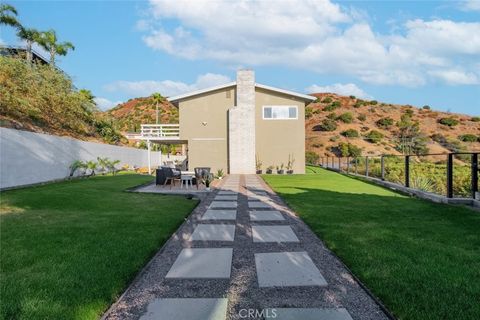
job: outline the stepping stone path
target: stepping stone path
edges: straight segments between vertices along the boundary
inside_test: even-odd
[[[233,319],[243,319],[314,320],[388,319],[379,306],[354,279],[345,267],[263,181],[258,175],[230,175],[225,178],[217,189],[204,199],[185,222],[134,281],[121,298],[104,314],[104,319],[220,320]]]

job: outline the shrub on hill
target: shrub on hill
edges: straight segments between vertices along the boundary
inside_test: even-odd
[[[477,117],[472,117],[470,120],[473,122],[480,122],[480,117],[475,116]]]
[[[316,153],[312,151],[306,151],[305,154],[305,160],[307,164],[317,164],[319,159],[319,155]]]
[[[324,119],[321,123],[321,124],[314,126],[313,129],[315,131],[334,131],[337,129],[337,125],[336,122],[330,119]]]
[[[370,101],[370,104],[373,105],[377,105],[378,103],[378,101],[374,100]]]
[[[383,139],[384,135],[380,132],[375,130],[372,130],[365,135],[365,139],[369,142],[373,143],[377,143],[381,141]]]
[[[362,152],[362,149],[350,143],[346,143],[342,142],[343,143],[339,143],[336,147],[332,148],[332,152],[333,152],[343,157],[357,157],[361,156]]]
[[[421,108],[425,110],[429,110],[432,108],[428,105],[425,105]]]
[[[460,141],[467,142],[476,142],[478,141],[478,137],[476,135],[472,134],[463,134],[458,137]]]
[[[451,117],[446,117],[439,119],[438,122],[443,125],[450,127],[453,127],[459,124],[459,120],[455,118]]]
[[[367,118],[365,114],[358,114],[360,115],[356,118],[361,121],[362,121],[362,122],[366,120]]]
[[[334,100],[330,97],[325,97],[322,101],[322,103],[330,103]]]
[[[337,117],[337,120],[339,120],[345,123],[352,123],[353,121],[353,117],[352,113],[348,112],[342,114]]]
[[[376,121],[376,125],[381,128],[386,129],[390,128],[394,123],[394,120],[392,118],[388,117],[384,118],[382,118]]]
[[[332,112],[333,113],[329,113],[327,116],[328,119],[335,120],[337,119],[337,117],[336,113]]]
[[[332,103],[328,105],[323,108],[324,111],[332,111],[340,107],[341,107],[341,103],[339,101],[336,101],[332,102]]]
[[[349,130],[342,131],[341,134],[342,135],[349,138],[355,138],[359,137],[359,134],[357,130],[353,129],[347,129]]]
[[[313,110],[312,107],[308,106],[305,109],[305,119],[307,119],[311,118],[313,114]]]

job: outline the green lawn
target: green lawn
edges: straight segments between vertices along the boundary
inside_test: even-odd
[[[264,175],[265,179],[314,231],[399,319],[480,319],[480,213],[466,208],[437,204],[400,195],[386,189],[322,169],[307,168],[310,174],[286,176]]]
[[[1,307],[0,318],[9,319],[97,319],[122,292],[137,273],[178,227],[198,203],[194,200],[188,200],[182,197],[129,193],[123,192],[126,188],[147,182],[153,178],[139,175],[119,175],[58,183],[1,193],[0,241],[1,245],[0,262]]]

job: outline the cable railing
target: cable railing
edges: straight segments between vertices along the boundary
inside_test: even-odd
[[[343,173],[374,178],[393,183],[406,187],[445,196],[449,198],[469,198],[478,199],[479,152],[466,152],[464,153],[432,154],[418,155],[392,155],[345,157],[320,157],[317,164],[323,167],[339,171]]]

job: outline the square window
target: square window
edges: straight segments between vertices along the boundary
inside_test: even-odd
[[[270,107],[264,107],[264,118],[267,119],[271,119],[272,117],[272,108]]]

